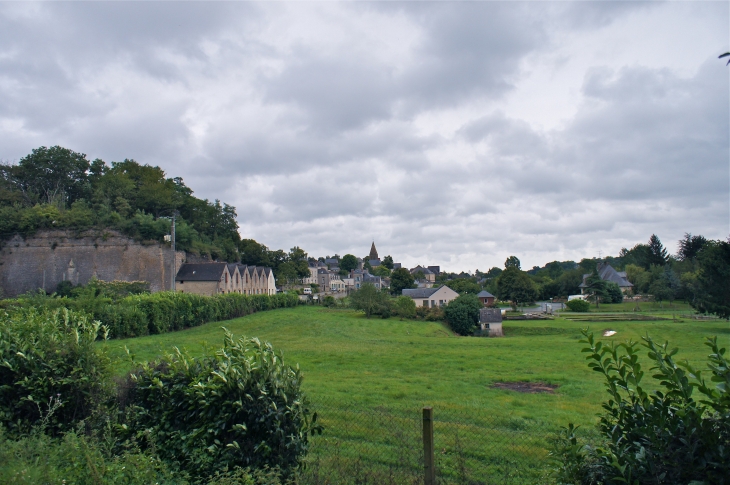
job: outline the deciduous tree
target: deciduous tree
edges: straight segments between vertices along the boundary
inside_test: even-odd
[[[415,281],[413,276],[407,269],[403,268],[398,268],[392,272],[391,277],[391,284],[390,289],[392,294],[396,295],[400,295],[403,289],[415,288]]]
[[[350,254],[345,254],[340,261],[340,268],[349,271],[357,269],[358,265],[357,259],[354,255]]]

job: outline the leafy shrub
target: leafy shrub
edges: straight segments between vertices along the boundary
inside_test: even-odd
[[[415,308],[415,315],[417,319],[429,321],[444,321],[445,317],[445,313],[442,307],[435,307],[431,308],[423,306]]]
[[[617,283],[611,282],[607,282],[605,289],[605,296],[601,299],[607,303],[619,303],[623,302],[623,294],[620,288]]]
[[[361,288],[350,295],[350,301],[351,305],[354,309],[363,311],[368,319],[372,315],[379,315],[383,318],[389,318],[392,313],[392,302],[388,293],[384,291],[380,291],[373,285],[369,283],[364,283]]]
[[[105,336],[106,329],[84,314],[63,309],[52,311],[39,312],[33,309],[25,309],[10,316],[6,313],[0,314],[0,423],[14,436],[29,432],[32,427],[40,423],[42,416],[47,415],[44,424],[52,435],[74,428],[78,422],[91,417],[99,405],[107,401],[111,394],[108,378],[109,374],[109,361],[93,342],[100,336]],[[61,404],[49,415],[48,410],[55,404]]]
[[[451,301],[444,309],[446,319],[453,331],[461,335],[472,335],[475,327],[478,323],[479,319],[479,313],[483,305],[475,295],[471,294],[464,294]]]
[[[414,301],[412,298],[405,296],[400,296],[395,300],[394,307],[394,313],[402,319],[407,318],[414,318],[416,315],[416,306]]]
[[[138,439],[144,448],[156,448],[160,456],[198,478],[239,467],[278,467],[286,473],[298,465],[308,449],[308,433],[320,430],[315,424],[316,414],[312,415],[300,387],[302,378],[298,369],[285,365],[281,356],[275,353],[270,344],[263,344],[256,338],[235,340],[230,332],[226,331],[223,348],[211,356],[195,360],[177,350],[163,360],[144,366],[130,375],[129,385],[121,399],[126,415],[123,432],[127,437]]]
[[[91,438],[71,432],[54,439],[42,433],[35,433],[16,440],[12,440],[3,435],[0,428],[0,483],[57,484],[89,484],[122,485],[150,484],[171,485],[188,483],[181,474],[174,474],[165,463],[153,455],[142,453],[137,450],[125,451],[115,456],[105,452],[103,447]]]
[[[576,312],[589,312],[590,305],[587,301],[580,299],[574,299],[566,302],[566,307],[570,310]]]
[[[328,295],[323,298],[322,305],[329,308],[334,307],[335,307],[337,303],[334,297],[330,295]]]
[[[644,373],[638,359],[638,343],[631,341],[617,345],[605,346],[595,341],[593,335],[583,331],[590,367],[603,375],[610,398],[604,405],[598,428],[604,440],[596,446],[584,445],[576,438],[572,424],[564,432],[552,454],[558,459],[557,476],[559,483],[602,483],[607,485],[655,483],[678,484],[699,483],[730,484],[730,362],[724,357],[725,349],[718,347],[716,337],[705,342],[711,350],[708,364],[714,385],[708,385],[699,372],[686,363],[677,364],[674,359],[677,349],[668,350],[668,344],[658,345],[649,337],[642,338],[652,363],[653,377],[659,381],[660,390],[648,391],[641,384]],[[691,397],[695,388],[704,396],[699,402]]]

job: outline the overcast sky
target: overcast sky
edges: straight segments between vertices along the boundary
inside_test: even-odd
[[[367,254],[374,239],[382,258],[387,253],[405,265],[437,264],[450,271],[499,268],[510,254],[521,258],[523,269],[553,261],[613,254],[657,234],[673,253],[683,232],[725,239],[730,233],[730,69],[717,55],[730,50],[729,2],[575,2],[390,2],[144,3],[138,2],[0,3],[0,159],[15,162],[38,146],[60,145],[109,162],[127,158],[162,167],[170,176],[182,176],[198,197],[221,200],[237,207],[242,237],[255,239],[274,249],[301,246],[312,255]]]

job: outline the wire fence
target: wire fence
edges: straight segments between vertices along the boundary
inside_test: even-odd
[[[402,409],[384,406],[369,407],[352,404],[317,403],[314,408],[318,415],[318,422],[324,426],[323,434],[312,438],[311,447],[301,479],[301,484],[312,485],[339,484],[372,484],[389,485],[424,484],[429,459],[424,454],[424,420],[422,408]],[[552,424],[529,419],[491,415],[478,411],[435,407],[433,411],[433,453],[435,476],[434,485],[528,484],[533,485],[548,482],[548,441],[557,429]]]

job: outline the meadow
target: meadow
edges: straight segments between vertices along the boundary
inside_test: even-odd
[[[304,306],[258,313],[223,322],[210,323],[177,332],[102,343],[116,361],[115,367],[120,375],[134,367],[124,351],[126,346],[137,361],[153,360],[176,346],[196,357],[215,350],[222,343],[223,326],[238,336],[255,336],[274,345],[291,365],[300,365],[304,379],[303,386],[326,428],[323,438],[314,438],[324,444],[314,456],[325,466],[360,467],[362,473],[376,465],[384,470],[409,465],[417,479],[420,442],[418,431],[421,407],[434,407],[440,464],[445,483],[467,482],[466,474],[481,476],[475,483],[492,483],[499,477],[518,476],[514,468],[532,469],[531,481],[544,471],[549,437],[560,427],[572,422],[591,432],[604,397],[601,377],[587,368],[582,349],[580,329],[588,327],[598,335],[609,329],[617,334],[600,340],[619,342],[648,335],[661,342],[667,340],[680,348],[679,358],[703,368],[706,356],[705,337],[716,335],[723,345],[730,343],[730,324],[721,320],[698,321],[672,316],[666,309],[636,316],[656,315],[666,320],[581,322],[570,320],[580,315],[535,321],[505,321],[503,338],[458,337],[442,323],[374,318],[368,319],[356,311]],[[554,393],[524,393],[498,387],[503,382],[534,382],[554,387]],[[310,481],[314,483],[337,483],[332,478]],[[403,476],[393,479],[391,483],[407,483]],[[384,482],[383,476],[371,478],[371,483]],[[309,469],[320,473],[316,465]]]

